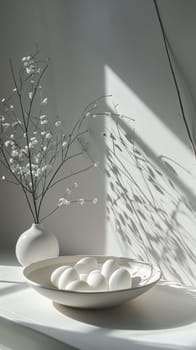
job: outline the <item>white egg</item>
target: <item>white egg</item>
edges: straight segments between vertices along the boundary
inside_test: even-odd
[[[105,277],[109,279],[111,275],[115,270],[119,268],[119,266],[117,262],[113,259],[109,259],[105,261],[102,266],[101,272]]]
[[[86,291],[91,289],[91,287],[84,281],[80,280],[76,280],[71,282],[66,286],[66,290],[75,291]]]
[[[89,275],[88,274],[87,282],[92,289],[93,287],[93,290],[108,290],[108,282],[106,278],[99,272],[101,271],[93,270],[95,271],[91,271]]]
[[[61,266],[55,269],[52,273],[50,277],[51,282],[54,286],[58,287],[58,281],[60,277],[61,274],[68,268],[70,267],[68,266],[65,265]]]
[[[85,281],[86,283],[88,276],[88,274],[80,274],[79,277],[81,281]]]
[[[97,274],[95,273],[101,274],[101,271],[99,269],[95,269],[91,271],[88,275],[89,276],[93,275],[91,274]]]
[[[58,288],[61,289],[66,289],[66,286],[71,282],[77,280],[79,280],[79,275],[76,269],[72,267],[68,267],[60,276],[58,282]]]
[[[109,288],[110,290],[114,290],[127,289],[132,287],[132,279],[129,273],[125,268],[121,267],[119,269],[115,270],[112,274],[109,279]]]
[[[83,258],[82,258],[76,263],[74,267],[75,267],[77,271],[81,274],[88,274],[91,270],[96,269],[97,265],[97,261],[95,257],[85,257]]]

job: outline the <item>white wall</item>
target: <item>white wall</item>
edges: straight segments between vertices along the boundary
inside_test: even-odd
[[[0,40],[2,44],[1,59],[1,80],[0,93],[2,97],[9,93],[13,86],[10,75],[8,60],[10,56],[17,62],[21,57],[34,51],[36,43],[41,48],[43,57],[50,57],[51,61],[45,92],[49,98],[50,114],[51,118],[58,114],[69,130],[87,103],[103,91],[103,84],[97,91],[98,78],[94,85],[94,89],[90,86],[91,94],[87,94],[86,100],[78,102],[78,95],[77,86],[79,82],[74,61],[74,10],[75,4],[71,1],[35,1],[31,3],[27,1],[14,2],[9,0],[0,2],[1,7],[0,18]],[[101,253],[104,248],[104,202],[100,201],[97,206],[90,205],[82,207],[76,206],[60,211],[44,224],[59,237],[61,251],[67,253],[85,253],[85,251]],[[1,246],[14,248],[17,237],[30,225],[32,220],[22,194],[19,189],[1,182],[0,188],[1,196],[1,229],[2,235]],[[90,177],[85,174],[78,179],[80,186],[77,196],[89,198],[99,195],[103,198],[104,187],[98,184],[104,180],[97,172],[92,170]],[[55,200],[55,205],[59,197],[54,190],[51,195]],[[1,175],[5,175],[5,170],[1,168]],[[70,186],[68,181],[64,186]],[[64,187],[60,189],[64,192]]]
[[[46,222],[46,226],[56,233],[61,243],[62,252],[69,253],[78,252],[118,254],[156,261],[162,267],[165,277],[194,285],[196,273],[195,264],[195,211],[194,178],[174,163],[178,162],[189,171],[196,171],[195,162],[182,120],[174,86],[171,76],[153,3],[149,0],[127,0],[117,1],[107,0],[33,1],[21,1],[1,0],[0,24],[1,56],[1,80],[0,89],[1,95],[8,90],[8,70],[7,57],[11,55],[17,58],[32,50],[33,43],[38,41],[45,55],[50,56],[52,62],[47,86],[53,114],[55,110],[71,124],[87,103],[100,95],[111,93],[121,112],[134,118],[136,122],[127,124],[125,119],[119,124],[125,143],[115,139],[122,151],[116,148],[116,154],[103,154],[102,139],[99,135],[99,131],[104,129],[104,123],[96,120],[90,124],[92,134],[88,152],[101,162],[100,170],[106,167],[109,172],[98,171],[81,179],[82,188],[81,192],[93,197],[97,192],[101,200],[97,207],[70,208],[65,212],[60,212]],[[194,40],[196,3],[192,0],[160,0],[159,4],[162,17],[176,60],[190,125],[194,125],[195,100],[196,90],[195,65],[196,52]],[[1,226],[2,244],[13,246],[18,234],[30,225],[31,221],[19,191],[1,184]],[[106,124],[118,138],[116,127],[108,117]],[[109,134],[106,140],[107,148],[112,146]],[[135,156],[138,150],[141,153],[138,166]],[[170,167],[162,161],[162,157],[166,157]],[[121,195],[116,203],[116,194]],[[134,141],[134,153],[133,148],[131,141]],[[109,100],[107,105],[112,108]],[[175,187],[170,184],[171,179]]]

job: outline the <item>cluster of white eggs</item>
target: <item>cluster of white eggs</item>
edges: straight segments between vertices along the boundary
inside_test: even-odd
[[[62,290],[77,291],[110,291],[114,290],[127,289],[132,287],[132,279],[130,274],[127,268],[122,266],[117,263],[115,259],[108,259],[102,264],[98,263],[95,257],[83,257],[72,266],[63,265],[55,269],[51,274],[50,279],[52,284],[57,288]]]

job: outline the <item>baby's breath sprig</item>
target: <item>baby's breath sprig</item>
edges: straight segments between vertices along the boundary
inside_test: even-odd
[[[52,188],[60,183],[96,167],[99,163],[89,158],[88,164],[67,174],[63,171],[70,162],[82,156],[86,152],[84,148],[80,151],[76,151],[74,146],[77,141],[80,147],[80,137],[88,132],[85,121],[90,118],[111,116],[115,115],[110,112],[98,112],[97,108],[98,104],[109,96],[102,96],[88,105],[84,110],[74,125],[70,132],[65,132],[63,124],[59,118],[52,122],[48,118],[48,98],[44,95],[43,80],[48,68],[48,60],[39,59],[39,53],[22,57],[20,69],[15,71],[12,60],[9,61],[12,80],[14,85],[11,94],[7,97],[0,98],[0,161],[12,178],[2,175],[2,181],[20,186],[23,192],[35,223],[39,223],[59,209],[60,207],[76,203],[82,206],[86,203],[91,203],[96,204],[98,199],[96,197],[91,199],[81,198],[70,198],[73,190],[78,186],[76,182],[73,183],[73,188],[66,188],[66,192],[59,200],[54,209],[43,217],[42,215],[42,208],[47,195]]]

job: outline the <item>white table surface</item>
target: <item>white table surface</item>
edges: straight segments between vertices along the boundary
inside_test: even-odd
[[[49,300],[40,295],[25,283],[22,274],[22,268],[18,266],[14,266],[14,260],[10,260],[5,256],[0,255],[0,345],[3,344],[2,337],[6,329],[10,328],[10,323],[15,326],[14,331],[20,333],[20,337],[30,339],[30,329],[32,339],[37,337],[37,341],[43,346],[36,345],[36,349],[45,349],[44,345],[45,335],[51,337],[47,339],[51,345],[50,349],[73,349],[91,350],[106,349],[127,350],[192,349],[196,350],[196,289],[174,284],[175,283],[161,282],[143,295],[132,301],[119,307],[102,310],[81,310],[55,305]],[[16,342],[6,345],[6,340],[4,346],[0,349],[7,349],[21,350],[24,348],[16,346]],[[55,339],[59,341],[54,346]]]

